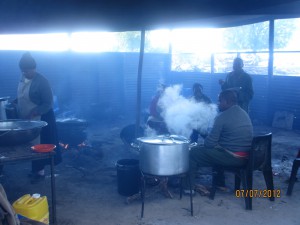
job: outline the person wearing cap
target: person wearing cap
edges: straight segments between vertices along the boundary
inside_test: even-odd
[[[233,71],[229,73],[226,77],[225,81],[221,79],[219,81],[222,90],[231,89],[236,91],[238,95],[238,105],[248,113],[249,109],[249,103],[252,98],[253,98],[254,92],[253,93],[252,79],[249,74],[244,71],[243,68],[244,64],[242,59],[238,57],[234,59],[233,66]]]
[[[56,146],[55,164],[61,163],[61,155],[59,147],[56,126],[56,122],[54,113],[53,108],[53,96],[51,88],[49,83],[47,79],[42,75],[36,71],[36,62],[29,52],[25,52],[22,56],[19,62],[19,67],[22,73],[21,79],[18,86],[17,97],[17,103],[18,115],[20,119],[33,120],[40,120],[44,121],[48,123],[48,125],[42,128],[41,132],[39,137],[32,142],[35,144],[55,144]],[[51,162],[48,160],[37,160],[32,162],[32,173],[30,174],[33,182],[43,179],[45,175],[44,170],[45,165]]]

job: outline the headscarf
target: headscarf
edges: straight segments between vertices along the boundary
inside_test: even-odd
[[[34,59],[29,52],[27,52],[23,54],[19,62],[19,66],[21,70],[35,69],[36,67],[36,63]]]

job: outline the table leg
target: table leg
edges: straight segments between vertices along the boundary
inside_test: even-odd
[[[52,156],[51,159],[51,188],[52,204],[52,223],[55,225],[57,224],[56,217],[56,198],[55,183],[54,166],[54,156]]]

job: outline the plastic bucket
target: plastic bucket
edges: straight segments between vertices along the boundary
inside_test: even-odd
[[[140,177],[139,160],[133,159],[122,159],[118,161],[116,165],[117,169],[117,173],[118,193],[121,195],[126,196],[130,196],[135,194],[139,192],[140,188]]]

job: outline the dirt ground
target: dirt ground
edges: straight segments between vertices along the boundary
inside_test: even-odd
[[[127,204],[127,197],[118,194],[116,162],[121,159],[130,158],[138,158],[138,154],[126,148],[119,136],[120,131],[126,124],[121,122],[106,124],[90,124],[88,130],[88,139],[87,146],[79,148],[69,148],[63,152],[64,161],[55,168],[56,180],[57,210],[57,219],[58,225],[87,225],[91,224],[104,225],[185,225],[207,224],[238,225],[256,224],[261,225],[276,224],[299,225],[300,221],[299,207],[300,199],[300,182],[295,183],[292,197],[286,196],[287,182],[293,161],[300,145],[300,131],[289,131],[266,127],[260,127],[256,129],[269,130],[273,132],[272,153],[272,161],[275,189],[280,191],[280,198],[276,198],[274,203],[265,198],[253,198],[253,211],[245,210],[244,198],[237,198],[233,190],[234,177],[230,174],[226,174],[226,184],[232,190],[228,193],[217,191],[214,201],[197,193],[193,198],[194,208],[194,216],[190,216],[190,203],[188,195],[179,200],[179,188],[169,187],[169,191],[173,194],[173,198],[166,198],[157,186],[147,188],[146,193],[144,218],[140,219],[141,207],[140,198]],[[47,175],[45,181],[35,184],[31,184],[27,175],[30,170],[30,161],[4,167],[4,175],[0,180],[4,187],[11,202],[28,193],[39,193],[47,196],[50,204],[50,185],[49,168],[47,168]],[[253,188],[262,190],[266,188],[262,173],[258,171],[254,173]],[[209,185],[211,175],[200,172],[200,180],[204,181],[204,185]]]

